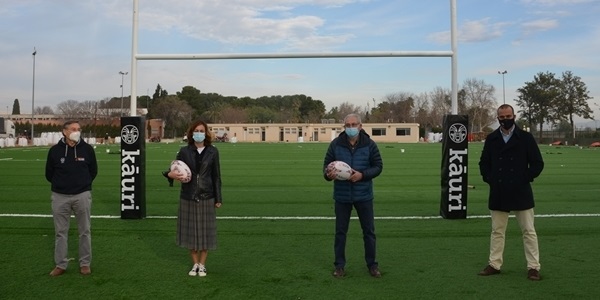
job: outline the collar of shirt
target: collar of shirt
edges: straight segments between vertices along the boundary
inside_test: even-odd
[[[502,135],[504,142],[507,143],[509,141],[513,134],[516,126],[513,125],[513,126],[509,131],[507,134],[500,128],[500,131]]]

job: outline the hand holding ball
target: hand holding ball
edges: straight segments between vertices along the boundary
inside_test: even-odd
[[[186,176],[182,178],[176,178],[183,183],[188,183],[191,179],[192,175],[191,171],[185,162],[184,162],[180,160],[174,160],[173,162],[172,160],[170,167],[170,171],[174,171],[180,174],[184,174]]]
[[[335,174],[335,179],[338,180],[347,180],[351,177],[352,173],[352,168],[346,163],[342,161],[332,161],[327,167],[327,172],[329,173],[333,171]]]

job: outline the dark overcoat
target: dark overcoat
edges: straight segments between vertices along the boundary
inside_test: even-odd
[[[481,175],[490,188],[488,206],[490,210],[506,211],[525,210],[535,206],[531,183],[543,171],[544,163],[539,148],[532,135],[528,132],[522,130],[515,125],[514,131],[509,141],[505,144],[500,128],[487,135],[479,164]]]

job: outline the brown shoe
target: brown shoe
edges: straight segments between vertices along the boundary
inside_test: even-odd
[[[333,273],[333,276],[337,278],[341,278],[345,276],[345,272],[343,268],[336,268]]]
[[[541,278],[538,270],[534,269],[529,269],[528,272],[527,278],[530,280],[535,281],[539,281]]]
[[[59,276],[65,273],[66,271],[67,270],[57,267],[56,267],[48,274],[51,276]]]
[[[487,265],[483,270],[478,273],[479,276],[485,276],[496,275],[501,273],[501,271],[496,269],[489,265]]]
[[[91,274],[91,270],[89,266],[84,266],[80,267],[80,273],[83,275],[89,275]]]
[[[378,266],[372,266],[369,270],[370,275],[376,278],[380,278],[381,276],[381,274],[378,268]]]

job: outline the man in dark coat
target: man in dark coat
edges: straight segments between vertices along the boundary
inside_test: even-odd
[[[508,221],[509,213],[513,210],[522,232],[528,271],[528,280],[540,280],[539,270],[540,270],[538,241],[534,225],[534,200],[531,183],[543,171],[544,163],[540,151],[532,135],[516,126],[514,111],[510,105],[504,104],[497,109],[497,116],[501,126],[486,137],[479,164],[481,175],[490,188],[488,206],[491,212],[492,226],[490,245],[489,263],[478,275],[485,276],[499,274],[503,261],[503,253],[505,241],[505,233]]]

